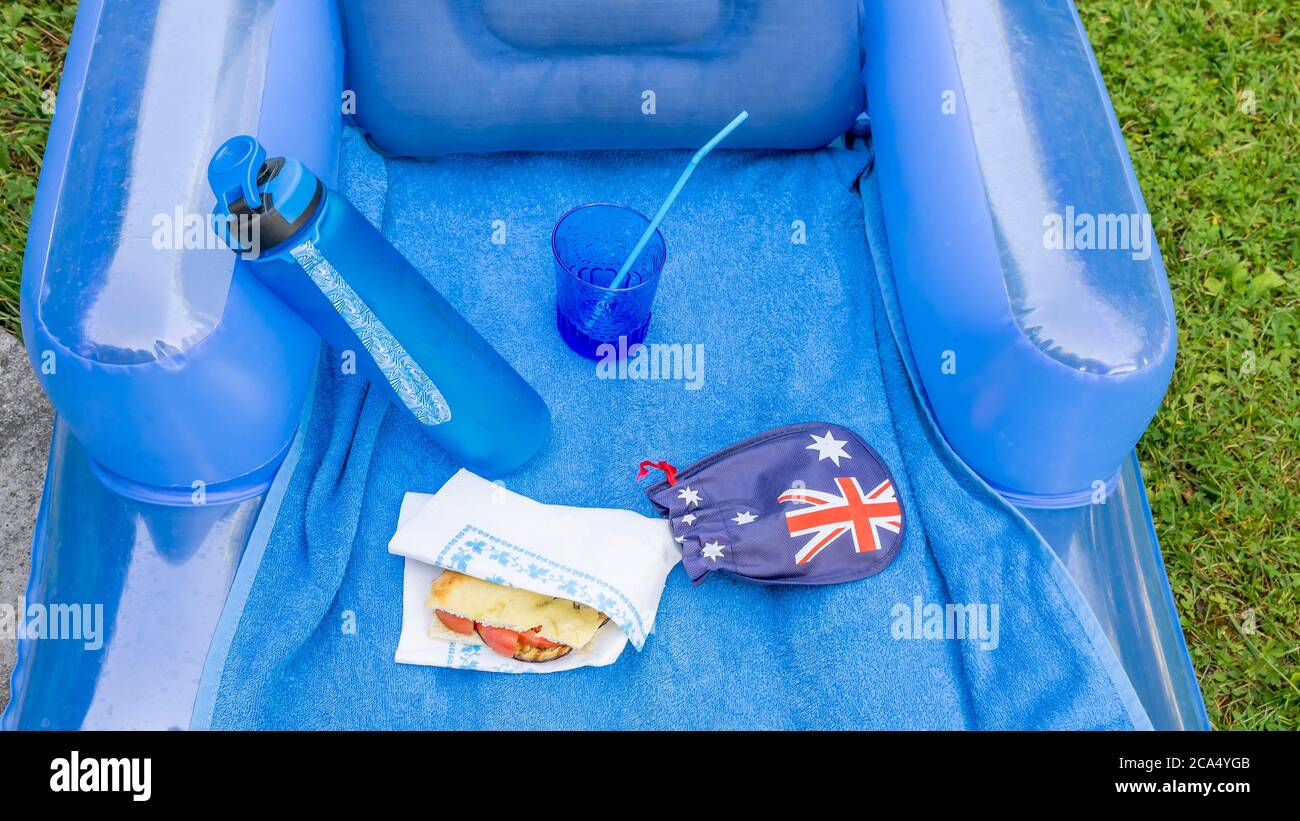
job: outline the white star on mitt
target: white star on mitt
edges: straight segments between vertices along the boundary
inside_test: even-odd
[[[818,460],[831,459],[837,468],[841,458],[849,459],[853,458],[843,449],[848,440],[835,440],[832,433],[829,429],[823,438],[812,433],[813,444],[809,445],[805,448],[818,451]]]
[[[758,517],[750,511],[746,511],[738,514],[731,520],[738,525],[744,525],[754,522]]]
[[[686,501],[688,509],[691,504],[698,506],[702,500],[698,491],[694,490],[687,486],[678,493],[678,498]]]
[[[719,558],[723,557],[724,546],[717,542],[709,542],[704,545],[701,552],[703,557],[710,559],[716,562]]]

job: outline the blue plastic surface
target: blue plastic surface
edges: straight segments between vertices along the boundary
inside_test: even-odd
[[[571,349],[589,358],[604,359],[612,349],[616,354],[644,341],[650,324],[655,293],[667,256],[662,230],[656,230],[629,270],[622,287],[615,290],[608,287],[651,220],[633,209],[613,204],[597,203],[580,206],[566,213],[557,221],[551,240],[555,268],[557,328]]]
[[[355,119],[378,147],[394,155],[421,157],[460,152],[618,148],[697,148],[739,111],[748,109],[752,118],[725,143],[727,148],[818,148],[839,137],[863,110],[859,0],[643,0],[619,3],[451,0],[344,0],[349,89],[356,91]]]
[[[201,172],[215,143],[234,131],[260,131],[333,173],[339,123],[338,104],[341,75],[337,17],[332,5],[298,0],[227,0],[206,4],[202,15],[178,3],[88,1],[78,12],[31,222],[21,294],[24,336],[33,366],[56,409],[119,491],[166,503],[190,504],[195,490],[210,488],[226,499],[258,495],[286,449],[306,393],[319,342],[314,334],[254,278],[239,274],[231,254],[211,241],[205,220],[212,200]]]
[[[31,226],[22,293],[24,331],[38,374],[51,352],[58,370],[42,379],[60,411],[33,549],[29,602],[102,602],[112,614],[104,648],[91,652],[66,642],[20,642],[11,700],[0,727],[170,727],[187,725],[206,649],[260,501],[220,504],[258,492],[275,472],[282,444],[247,427],[262,389],[284,441],[292,430],[300,366],[316,353],[315,335],[283,309],[284,324],[266,320],[279,304],[253,277],[227,271],[204,284],[159,255],[146,266],[104,266],[118,230],[109,213],[154,215],[137,194],[160,188],[173,203],[205,187],[199,173],[213,144],[245,129],[333,180],[338,122],[337,70],[344,50],[329,4],[279,0],[269,29],[270,0],[224,0],[190,21],[172,3],[83,0],[71,41]],[[1163,391],[1174,349],[1172,312],[1157,254],[1131,279],[1124,264],[1047,267],[1012,264],[1023,250],[1014,197],[1064,184],[1099,197],[1102,207],[1069,197],[1079,210],[1143,206],[1083,33],[1069,4],[972,0],[971,9],[917,0],[868,5],[866,40],[880,181],[896,205],[889,229],[896,268],[933,264],[934,287],[917,280],[906,325],[916,352],[954,350],[965,369],[972,337],[944,346],[914,306],[929,296],[931,313],[961,331],[974,316],[1008,361],[986,373],[1011,396],[1038,385],[1031,408],[1055,420],[1052,400],[1081,403],[1030,441],[962,432],[961,412],[991,431],[977,387],[955,396],[931,375],[924,387],[950,441],[982,473],[1003,463],[1019,478],[1044,465],[1059,476],[1081,452],[1119,452],[1112,414],[1135,441]],[[1157,729],[1209,727],[1162,565],[1134,456],[1115,456],[1104,503],[1061,510],[1021,509],[1058,553],[1101,622]],[[556,2],[553,18],[524,14],[537,4],[484,1],[483,18],[497,39],[529,54],[497,79],[506,92],[536,93],[527,73],[570,50],[604,70],[646,45],[682,55],[675,43],[701,37],[736,8],[725,1],[687,4],[649,25],[609,7],[599,27],[571,23],[587,4]],[[437,135],[467,144],[545,149],[543,138],[568,138],[545,123],[518,123],[488,111],[480,124],[466,117]],[[394,71],[412,55],[385,53],[377,44],[409,41],[411,34],[378,30],[403,22],[383,10],[417,5],[393,2],[348,19],[353,53]],[[1120,334],[1094,333],[1053,300],[1065,270],[1086,286],[1080,304],[1119,310]],[[253,122],[201,137],[210,117],[243,123],[249,113],[216,106],[219,72],[236,53],[246,68],[244,94],[223,98],[252,105]],[[1037,92],[1004,97],[1020,109],[990,109],[1006,70],[1027,67],[1054,81],[1076,110],[1065,110],[1041,82]],[[694,147],[720,119],[695,118],[714,101],[701,99],[661,131]],[[189,504],[192,476],[230,474],[225,494],[208,485],[208,506],[165,509],[143,499]],[[636,117],[582,133],[596,145],[624,145],[644,124]],[[926,99],[939,111],[949,90],[965,116],[936,122]],[[451,74],[468,96],[486,76]],[[1019,148],[999,155],[989,150],[1003,137]],[[1018,132],[997,129],[1015,117],[1031,126]],[[131,159],[147,147],[157,162],[139,166]],[[74,276],[71,286],[49,280],[54,269]],[[181,295],[184,309],[151,301]],[[1101,419],[1099,438],[1079,418]],[[788,106],[781,116],[795,123],[802,115]],[[739,100],[716,103],[729,117]],[[847,100],[837,85],[825,97]],[[960,259],[970,276],[952,275]]]
[[[49,469],[36,529],[27,603],[49,605],[102,606],[99,635],[95,641],[20,639],[9,704],[0,718],[0,729],[180,729],[188,727],[194,697],[211,638],[260,507],[260,496],[233,504],[182,507],[158,506],[118,494],[101,483],[91,469],[89,456],[61,419],[52,434]]]
[[[1119,468],[1158,408],[1172,372],[1176,342],[1171,298],[1147,213],[1086,36],[1070,0],[918,0],[906,3],[869,3],[866,7],[867,87],[881,188],[906,325],[930,405],[945,436],[961,456],[991,484],[1019,503],[1055,507],[1086,504],[1114,488]],[[1124,247],[1083,249],[1084,222],[1114,227],[1113,245],[1121,245],[1118,217],[1139,228]],[[1070,239],[1052,230],[1059,223]]]
[[[1101,502],[1068,509],[1020,508],[1022,512],[1060,558],[1106,633],[1156,730],[1207,730],[1211,727],[1183,636],[1155,533],[1137,456],[1134,452],[1124,462],[1113,493]]]

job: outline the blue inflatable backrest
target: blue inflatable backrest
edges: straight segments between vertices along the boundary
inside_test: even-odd
[[[864,107],[858,0],[627,0],[620,3],[567,0],[344,0],[348,90],[354,94],[355,120],[377,147],[393,155],[421,157],[461,152],[627,148],[697,148],[742,109],[751,112],[749,122],[728,139],[728,148],[816,148],[848,131]]]

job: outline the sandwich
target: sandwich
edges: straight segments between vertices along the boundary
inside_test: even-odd
[[[574,601],[498,584],[445,569],[433,582],[425,606],[433,611],[429,632],[430,637],[471,644],[485,645],[497,653],[523,662],[538,663],[552,661],[589,646],[597,631],[610,619],[597,609]]]

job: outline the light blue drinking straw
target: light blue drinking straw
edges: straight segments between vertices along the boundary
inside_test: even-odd
[[[683,187],[697,166],[706,155],[748,117],[747,111],[743,111],[696,152],[659,209],[608,287],[611,291],[620,288],[630,269],[658,227]]]

